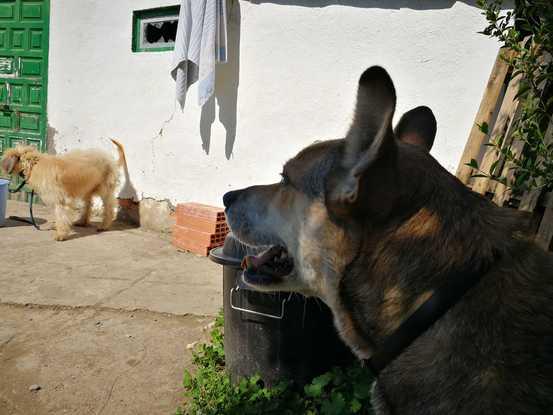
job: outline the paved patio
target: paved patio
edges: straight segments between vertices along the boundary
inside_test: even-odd
[[[76,228],[76,233],[69,241],[55,242],[52,231],[38,231],[28,225],[8,219],[6,227],[0,229],[0,316],[0,373],[0,414],[56,414],[61,413],[144,414],[173,413],[179,402],[183,368],[190,366],[190,351],[185,346],[205,337],[205,328],[222,304],[221,268],[202,257],[176,251],[161,235],[118,224],[109,232],[97,233],[94,225],[88,229]],[[28,216],[27,204],[9,201],[7,215]],[[49,210],[38,206],[34,215],[42,221],[52,219]],[[35,384],[41,386],[39,391],[30,391],[29,387]]]

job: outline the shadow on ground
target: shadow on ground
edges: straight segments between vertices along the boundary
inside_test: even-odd
[[[31,218],[30,217],[18,216],[11,216],[7,218],[3,227],[6,228],[12,227],[27,226],[33,226],[31,222]],[[36,218],[35,216],[35,223],[40,226],[46,224],[48,220],[41,218]]]
[[[107,232],[121,231],[138,228],[140,225],[117,221],[113,223],[109,230],[105,231],[98,231],[101,224],[101,221],[93,221],[88,227],[77,226],[73,226],[73,231],[67,239],[68,240],[76,239]],[[20,216],[11,216],[6,219],[4,227],[2,228],[23,227],[33,227],[30,217]],[[46,219],[39,217],[35,217],[35,222],[40,228],[40,232],[55,232],[55,225]]]

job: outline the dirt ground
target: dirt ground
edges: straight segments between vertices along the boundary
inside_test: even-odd
[[[159,235],[119,225],[109,232],[97,234],[94,229],[77,230],[75,237],[68,241],[54,242],[52,232],[39,231],[18,222],[9,221],[0,233],[0,414],[34,415],[49,414],[172,414],[182,400],[182,372],[190,365],[191,353],[187,346],[208,336],[205,329],[222,304],[222,269],[204,258],[178,252]],[[9,201],[8,215],[26,216],[26,205]],[[50,211],[38,208],[35,216],[49,220]]]

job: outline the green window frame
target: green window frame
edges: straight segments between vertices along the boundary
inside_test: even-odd
[[[139,10],[133,11],[132,21],[132,43],[131,48],[133,52],[155,52],[170,51],[174,49],[174,42],[159,42],[159,44],[154,44],[148,45],[145,39],[145,25],[149,23],[162,23],[166,21],[174,22],[178,20],[180,9],[180,5],[175,5],[156,8]]]

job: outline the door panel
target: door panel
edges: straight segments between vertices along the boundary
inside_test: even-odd
[[[33,145],[42,151],[46,151],[47,117],[46,111],[47,99],[48,35],[49,31],[49,0],[0,0],[0,155],[7,148],[12,147],[19,143]]]

